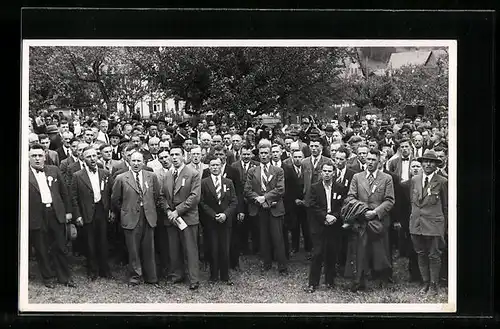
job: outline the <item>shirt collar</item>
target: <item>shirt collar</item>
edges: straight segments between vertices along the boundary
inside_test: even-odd
[[[333,185],[333,181],[330,181],[330,185],[328,185],[324,182],[326,181],[324,181],[322,182],[324,187],[326,188],[330,188],[331,189]]]
[[[212,181],[215,182],[216,180],[220,180],[221,179],[221,175],[214,176],[216,175],[211,174]]]
[[[173,166],[172,167],[172,171],[177,170],[177,174],[178,173],[180,173],[183,169],[185,165],[186,164],[181,164],[181,166],[177,169]]]
[[[38,171],[34,168],[30,166],[31,169],[34,175],[40,174],[42,173],[36,172]],[[42,172],[44,172],[44,169],[42,169]]]
[[[377,176],[379,170],[377,168],[372,174],[374,178],[375,180]],[[367,168],[366,173],[366,178],[368,178],[370,174],[370,173]]]
[[[435,173],[435,171],[431,173],[432,174],[426,175],[423,171],[423,182],[425,182],[425,178],[428,177],[428,181],[430,182],[433,177]]]
[[[269,162],[266,164],[261,163],[261,167],[262,169],[266,168],[269,169],[270,162]]]

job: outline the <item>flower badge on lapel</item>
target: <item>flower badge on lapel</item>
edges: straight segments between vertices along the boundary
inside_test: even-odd
[[[149,188],[148,183],[146,180],[144,183],[146,190]]]
[[[49,187],[51,187],[52,183],[52,181],[55,179],[51,176],[48,176],[47,179]]]

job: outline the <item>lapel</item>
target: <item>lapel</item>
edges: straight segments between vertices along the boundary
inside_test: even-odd
[[[32,171],[31,166],[29,166],[29,181],[38,192],[40,192],[38,183]]]
[[[436,186],[438,178],[437,177],[437,173],[435,172],[431,180],[429,181],[428,186],[422,193],[422,199],[426,197],[428,195],[427,191],[430,189],[431,190]],[[422,184],[422,180],[420,180],[420,184]],[[422,188],[421,189],[422,191]]]
[[[167,172],[164,173],[164,180],[166,183],[167,188],[165,192],[164,190],[164,193],[167,193],[172,196],[170,197],[173,198],[173,195],[171,195],[173,187],[173,175],[171,171],[172,170],[172,166],[171,168],[169,168]]]
[[[93,191],[89,176],[88,177],[88,173],[86,169],[83,169],[83,172],[82,179],[85,184],[90,190],[91,191]],[[99,168],[98,171],[99,173]]]
[[[185,164],[183,168],[178,174],[177,181],[175,183],[174,196],[177,193],[182,186],[182,180],[184,179],[183,174],[184,173],[186,169],[186,165]]]
[[[377,187],[379,186],[381,181],[382,181],[382,172],[380,169],[377,171],[377,175],[372,186],[373,189],[373,186]],[[370,194],[372,194],[371,191],[372,191],[370,188]]]
[[[419,175],[415,177],[417,177],[415,185],[415,187],[417,191],[418,195],[418,200],[422,200],[423,199],[422,188],[422,174]]]
[[[325,206],[325,211],[329,210],[328,209],[328,203],[327,205],[328,200],[326,194],[327,193],[325,188],[323,184],[321,184],[321,188],[322,192],[320,195],[322,199],[323,198]],[[333,185],[332,188],[333,190]]]
[[[259,166],[261,165],[257,166],[255,171],[254,172],[254,179],[257,183],[260,189],[261,183],[261,166]]]
[[[208,178],[208,187],[211,193],[214,197],[214,199],[217,199],[216,194],[216,192],[214,184],[212,178],[211,174],[209,177],[208,175],[209,180]]]
[[[132,172],[132,171],[129,170],[127,173],[127,175],[125,177],[126,182],[138,193],[140,193],[137,186],[135,179],[135,177]]]

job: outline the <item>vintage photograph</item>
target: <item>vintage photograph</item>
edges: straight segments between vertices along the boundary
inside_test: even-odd
[[[22,63],[22,143],[21,147],[20,274],[19,305],[21,311],[267,312],[456,312],[456,41],[447,40],[24,40]]]

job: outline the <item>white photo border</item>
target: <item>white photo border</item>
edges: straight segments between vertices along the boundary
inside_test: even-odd
[[[99,40],[84,39],[80,40],[62,39],[24,39],[22,43],[22,88],[20,168],[21,187],[20,192],[19,258],[19,312],[47,312],[84,312],[107,313],[111,312],[200,313],[316,313],[414,313],[418,312],[439,313],[455,313],[457,309],[457,148],[457,40],[419,40],[401,39],[369,40],[355,39],[349,40],[313,39],[303,40],[299,39],[263,40],[252,39],[247,40],[241,39],[155,40]],[[28,139],[29,91],[29,48],[37,46],[114,46],[118,47],[133,46],[196,47],[381,47],[389,46],[430,47],[442,46],[448,48],[449,64],[448,107],[449,149],[449,183],[448,259],[449,263],[448,274],[448,302],[440,304],[364,303],[338,304],[320,304],[314,303],[288,304],[203,304],[191,303],[187,311],[185,304],[135,304],[131,303],[97,304],[39,304],[29,303],[28,292],[28,270],[29,266],[28,245],[29,224],[28,212]]]

